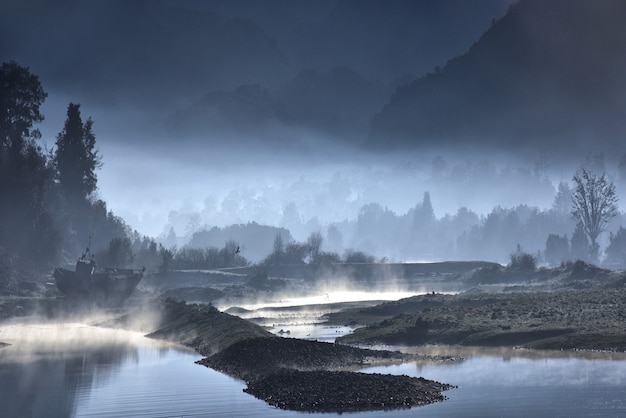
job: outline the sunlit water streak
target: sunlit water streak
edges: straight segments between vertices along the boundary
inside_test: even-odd
[[[344,290],[330,290],[307,296],[293,295],[295,296],[282,296],[278,299],[239,304],[238,307],[250,310],[257,310],[262,308],[299,307],[310,305],[323,305],[335,303],[366,301],[391,301],[418,295],[423,293],[404,291],[366,291]],[[219,306],[223,310],[230,306]]]
[[[417,295],[421,293],[402,291],[373,291],[335,290],[309,296],[298,296],[290,297],[284,296],[279,299],[260,303],[239,304],[237,308],[243,308],[234,314],[264,327],[278,336],[330,342],[334,342],[336,338],[352,332],[355,327],[341,326],[330,326],[325,324],[324,315],[339,310],[340,306],[347,307],[357,307],[373,306],[386,301],[392,301]],[[223,310],[228,307],[218,307]]]

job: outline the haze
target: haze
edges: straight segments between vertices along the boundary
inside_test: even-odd
[[[199,229],[249,223],[287,227],[296,241],[335,225],[342,232],[342,242],[331,249],[362,248],[377,256],[405,260],[484,257],[498,260],[515,249],[514,241],[492,257],[480,253],[404,250],[402,241],[394,248],[369,242],[355,231],[371,204],[398,218],[414,213],[428,193],[437,220],[458,215],[461,208],[485,217],[496,207],[513,208],[521,204],[544,211],[553,207],[559,181],[570,183],[575,170],[596,161],[617,184],[626,129],[619,105],[626,103],[623,55],[626,31],[610,24],[598,25],[606,16],[619,15],[623,7],[616,1],[601,1],[590,18],[585,2],[522,0],[441,1],[377,0],[91,1],[66,0],[52,5],[42,0],[12,1],[0,5],[0,59],[17,61],[38,75],[49,96],[42,109],[47,118],[40,127],[45,144],[50,148],[63,125],[68,102],[80,103],[84,116],[91,116],[104,167],[98,172],[99,193],[112,211],[140,233],[165,241],[172,229],[177,239],[166,244],[184,246]],[[544,249],[545,236],[517,240],[531,251]],[[593,45],[594,55],[572,58],[586,40]],[[603,71],[586,68],[573,72],[579,62],[591,60]],[[471,222],[448,239],[451,243],[469,229]],[[583,26],[578,38],[568,37],[578,24]],[[554,231],[571,234],[571,224]],[[569,39],[556,41],[559,32]],[[576,17],[569,21],[564,10]]]

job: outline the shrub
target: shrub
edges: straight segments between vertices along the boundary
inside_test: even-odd
[[[532,272],[536,270],[537,266],[537,261],[536,257],[528,253],[523,251],[518,247],[517,251],[510,256],[510,262],[507,268],[508,270],[522,272]]]

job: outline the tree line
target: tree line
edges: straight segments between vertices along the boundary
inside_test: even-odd
[[[103,164],[96,145],[93,120],[82,118],[80,104],[68,103],[65,121],[56,137],[52,151],[44,149],[39,142],[41,134],[35,125],[45,119],[40,109],[47,96],[37,76],[15,62],[7,62],[0,66],[0,220],[0,291],[13,291],[19,281],[50,269],[57,264],[73,262],[93,236],[94,250],[102,264],[154,266],[163,270],[171,268],[217,268],[250,263],[240,252],[238,242],[226,239],[224,248],[166,248],[151,238],[140,236],[108,209],[105,201],[98,197],[97,171]],[[261,263],[374,262],[374,256],[383,257],[385,250],[393,249],[403,260],[450,258],[496,260],[506,258],[514,248],[524,248],[551,265],[571,258],[597,262],[601,257],[600,235],[617,220],[619,225],[609,236],[604,256],[610,263],[626,265],[626,230],[621,225],[623,214],[618,211],[616,188],[603,173],[582,169],[573,176],[574,189],[564,182],[559,185],[553,207],[546,211],[522,205],[511,209],[496,208],[483,218],[465,208],[439,219],[435,217],[429,193],[425,193],[421,202],[404,215],[397,215],[375,203],[363,206],[354,225],[343,223],[329,225],[325,236],[320,232],[313,233],[303,244],[276,234],[272,251]],[[352,236],[349,247],[361,250],[346,250],[343,257],[336,251],[323,251],[322,243],[335,250],[349,232]]]
[[[504,263],[508,260],[528,262],[530,256],[537,263],[555,267],[564,262],[578,260],[615,267],[626,266],[626,229],[621,226],[626,219],[617,207],[617,194],[615,186],[599,166],[588,165],[574,174],[571,185],[567,182],[559,183],[551,208],[544,210],[526,205],[507,208],[497,206],[488,214],[480,216],[466,208],[461,208],[454,214],[436,218],[429,192],[424,193],[423,200],[406,213],[399,215],[377,203],[366,204],[362,207],[356,220],[330,224],[324,231],[321,227],[302,242],[293,239],[288,229],[250,223],[222,228],[214,227],[195,232],[190,242],[174,255],[178,267],[203,265],[205,269],[226,266],[208,255],[217,251],[217,241],[225,242],[226,237],[236,237],[237,246],[241,245],[242,255],[251,256],[256,263],[268,265],[285,264],[396,261],[484,260]],[[199,255],[203,251],[206,255],[204,262]],[[258,252],[264,252],[265,256],[257,258]],[[267,241],[274,235],[273,245]],[[606,231],[610,231],[609,236],[601,234]]]
[[[108,209],[105,201],[98,197],[97,171],[102,165],[91,118],[83,119],[79,104],[69,103],[64,123],[55,139],[53,150],[46,149],[40,144],[41,134],[35,125],[45,120],[40,108],[47,96],[37,75],[32,74],[28,68],[11,61],[0,65],[0,292],[14,292],[19,282],[50,270],[54,265],[73,262],[93,238],[94,251],[106,261],[130,264],[129,253],[135,252],[140,259],[148,257],[152,248],[157,256],[164,251],[154,241],[148,242],[132,232],[122,219],[116,216]]]

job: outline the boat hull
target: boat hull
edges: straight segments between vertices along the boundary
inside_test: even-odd
[[[56,268],[53,275],[55,279],[58,290],[68,297],[73,298],[86,300],[109,304],[117,304],[122,302],[129,297],[143,276],[143,271],[123,269],[107,269],[101,272],[97,272],[87,275],[78,274],[74,271],[63,268]]]

